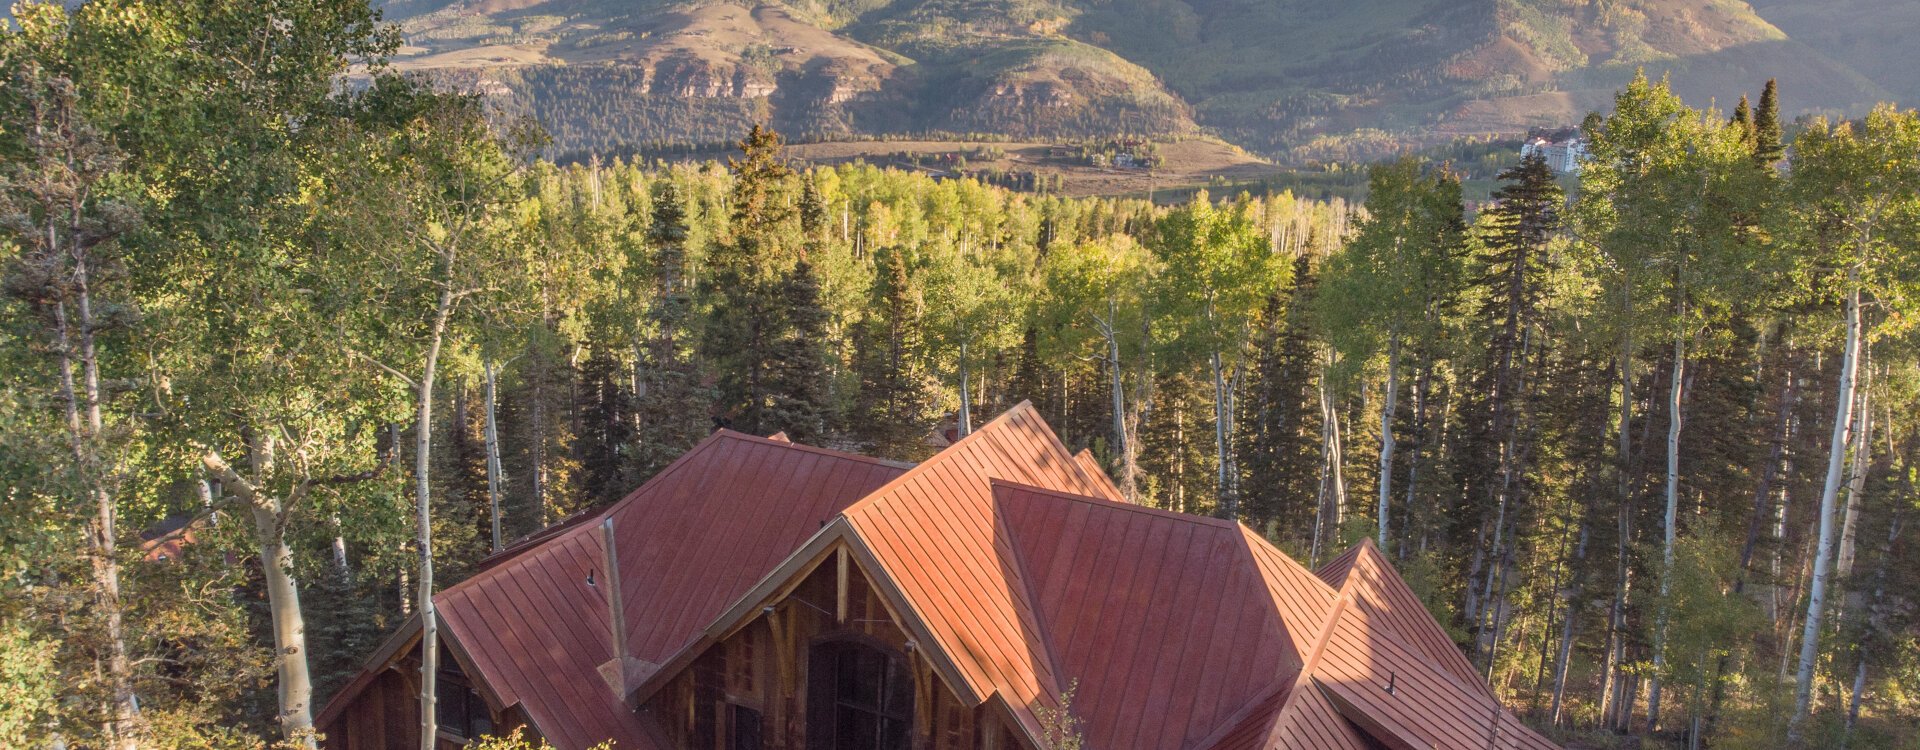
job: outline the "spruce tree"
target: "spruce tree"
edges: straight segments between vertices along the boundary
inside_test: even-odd
[[[1315,307],[1317,268],[1312,256],[1304,253],[1294,258],[1291,285],[1269,303],[1270,326],[1260,344],[1248,390],[1242,466],[1245,476],[1245,517],[1250,526],[1282,542],[1303,540],[1298,530],[1310,528],[1318,481],[1320,416],[1316,379],[1319,369]]]
[[[586,505],[602,505],[617,501],[635,486],[624,474],[625,462],[620,452],[631,440],[629,411],[633,403],[623,365],[614,354],[614,344],[603,331],[591,331],[586,343],[589,354],[580,365],[578,382],[574,392],[576,403],[573,410],[578,422],[575,428],[574,457],[580,468],[576,478],[581,499]]]
[[[877,252],[873,301],[856,342],[855,365],[859,378],[859,387],[849,428],[872,455],[898,460],[918,460],[929,449],[925,441],[931,428],[932,398],[918,356],[922,337],[920,315],[911,284],[904,250],[890,246]]]
[[[1538,331],[1545,277],[1550,268],[1546,244],[1558,227],[1563,195],[1544,159],[1534,154],[1498,176],[1505,184],[1494,192],[1495,206],[1485,213],[1476,283],[1482,290],[1476,326],[1488,344],[1463,409],[1462,432],[1454,464],[1468,507],[1480,510],[1456,519],[1481,529],[1469,572],[1466,613],[1471,629],[1478,631],[1495,593],[1495,573],[1511,563],[1519,516],[1528,488],[1528,384],[1533,381],[1545,339]]]
[[[790,193],[792,170],[778,160],[781,137],[756,125],[739,144],[745,156],[728,164],[735,177],[730,197],[732,238],[715,249],[709,259],[704,293],[714,302],[702,349],[717,374],[722,423],[749,434],[764,435],[790,428],[811,432],[823,406],[817,400],[825,385],[805,382],[806,356],[791,367],[782,365],[783,341],[791,341],[795,316],[810,318],[811,312],[793,310],[790,305],[807,302],[806,288],[817,288],[817,283],[794,277],[803,251],[793,243],[801,234]],[[825,368],[812,368],[816,374],[824,374]]]
[[[759,417],[760,428],[773,432],[784,432],[796,442],[810,442],[824,434],[828,399],[827,386],[831,378],[825,345],[830,314],[823,302],[819,279],[811,263],[803,257],[782,279],[775,302],[783,317],[784,329],[774,343],[768,369],[767,402]]]
[[[714,396],[688,349],[693,336],[689,325],[692,303],[685,281],[688,228],[684,204],[677,187],[663,181],[656,194],[645,242],[653,249],[650,301],[646,315],[649,335],[643,346],[639,392],[635,400],[635,437],[627,455],[628,475],[635,483],[644,482],[706,436],[713,428],[709,408]]]
[[[1753,115],[1748,97],[1742,94],[1730,122],[1744,133],[1744,137],[1750,146],[1755,143],[1756,131]]]
[[[803,191],[798,209],[798,219],[803,240],[797,261],[779,282],[773,302],[785,328],[774,341],[767,382],[768,402],[760,417],[761,429],[786,433],[793,441],[812,442],[825,432],[829,395],[827,387],[832,377],[825,345],[831,313],[825,306],[819,277],[812,263],[825,253],[824,227],[827,209],[811,174],[803,181]]]
[[[1780,120],[1776,79],[1768,79],[1757,108],[1752,117],[1754,159],[1763,166],[1771,167],[1785,157],[1785,148]]]

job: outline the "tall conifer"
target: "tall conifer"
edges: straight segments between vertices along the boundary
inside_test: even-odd
[[[646,318],[649,335],[643,346],[639,392],[635,404],[636,419],[635,436],[628,454],[628,474],[636,481],[645,481],[712,431],[709,408],[713,395],[689,350],[693,338],[690,326],[691,300],[686,281],[686,248],[688,228],[683,201],[677,187],[667,180],[659,186],[645,240],[653,251]]]

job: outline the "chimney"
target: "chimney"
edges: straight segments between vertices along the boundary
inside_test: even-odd
[[[608,609],[608,624],[610,629],[612,658],[598,667],[597,671],[618,699],[623,701],[652,671],[647,663],[631,656],[629,652],[623,610],[623,596],[613,519],[609,516],[599,527],[602,545],[604,573],[602,577]]]

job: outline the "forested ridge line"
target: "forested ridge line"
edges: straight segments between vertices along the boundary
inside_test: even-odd
[[[1073,450],[1090,450],[1134,503],[1240,520],[1310,567],[1373,538],[1510,707],[1569,744],[1612,747],[1627,735],[1676,747],[1905,747],[1920,730],[1916,459],[1920,459],[1920,114],[1885,108],[1854,122],[1805,121],[1783,134],[1774,88],[1730,113],[1688,108],[1661,82],[1637,78],[1583,125],[1593,155],[1569,196],[1537,158],[1503,172],[1495,200],[1470,211],[1447,164],[1408,158],[1374,165],[1364,206],[1272,195],[1206,196],[1169,208],[1129,199],[1066,199],[859,165],[795,170],[774,133],[756,129],[727,164],[546,163],[539,128],[378,66],[398,41],[366,7],[346,3],[102,0],[21,5],[0,44],[7,79],[0,95],[0,475],[0,737],[85,748],[312,746],[313,716],[389,632],[511,540],[619,499],[718,427],[911,462],[1026,399]],[[371,85],[341,91],[335,77],[364,63]]]

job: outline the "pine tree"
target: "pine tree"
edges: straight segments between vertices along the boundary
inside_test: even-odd
[[[628,474],[636,484],[653,476],[711,432],[712,424],[709,408],[714,396],[689,351],[693,335],[689,325],[692,304],[685,280],[688,228],[683,200],[675,184],[663,180],[654,199],[652,217],[644,239],[653,252],[646,318],[649,330],[641,363],[640,386],[635,401],[636,423],[634,439],[627,453]]]
[[[1507,183],[1493,193],[1497,204],[1485,214],[1477,285],[1484,290],[1477,314],[1478,327],[1488,342],[1487,353],[1474,377],[1470,400],[1463,409],[1463,438],[1458,444],[1455,467],[1469,507],[1478,507],[1478,538],[1468,573],[1466,614],[1472,628],[1478,631],[1491,611],[1496,577],[1502,578],[1512,558],[1514,537],[1527,489],[1529,383],[1535,378],[1546,336],[1538,330],[1545,277],[1550,269],[1546,244],[1558,226],[1563,196],[1543,158],[1534,154],[1498,176]]]
[[[1770,168],[1785,157],[1785,148],[1779,114],[1777,83],[1775,79],[1769,79],[1764,88],[1758,107],[1753,114],[1752,126],[1754,159],[1759,164]]]
[[[1278,541],[1299,542],[1306,540],[1298,531],[1310,527],[1319,478],[1318,459],[1321,416],[1316,379],[1319,368],[1315,311],[1317,272],[1312,256],[1304,253],[1294,258],[1291,285],[1269,303],[1269,328],[1259,344],[1257,358],[1248,387],[1241,466],[1245,474],[1245,517],[1248,524]]]
[[[778,159],[781,137],[756,125],[739,144],[745,156],[728,164],[735,177],[730,198],[732,239],[716,248],[707,261],[710,270],[703,293],[714,302],[702,345],[703,356],[718,377],[722,423],[749,434],[770,434],[783,428],[774,417],[804,411],[793,404],[801,394],[774,391],[780,342],[789,335],[787,280],[796,266],[799,249],[790,246],[797,235],[796,210],[789,201],[788,183],[794,172]]]
[[[877,277],[868,316],[856,342],[855,367],[859,377],[859,389],[849,427],[854,436],[867,445],[871,454],[897,460],[919,460],[928,449],[925,440],[931,429],[932,401],[924,371],[917,360],[922,337],[920,315],[908,272],[905,252],[894,246],[876,252]]]

